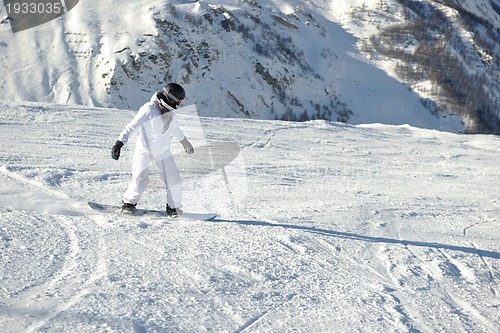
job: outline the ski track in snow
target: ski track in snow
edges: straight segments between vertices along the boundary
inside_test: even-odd
[[[46,270],[39,273],[44,275],[32,282],[27,281],[27,285],[9,294],[7,299],[3,299],[3,307],[8,312],[7,331],[19,332],[23,331],[30,332],[35,332],[47,323],[74,306],[87,294],[91,292],[96,281],[105,277],[105,262],[103,257],[93,258],[96,254],[102,254],[103,245],[94,240],[90,241],[88,235],[78,235],[74,225],[74,221],[67,221],[61,217],[56,217],[52,219],[45,217],[24,216],[20,214],[15,217],[28,227],[34,227],[28,223],[39,224],[51,223],[58,234],[54,235],[54,229],[48,237],[60,236],[55,239],[61,243],[46,248],[46,244],[26,244],[28,251],[41,251],[25,259],[41,262],[52,258],[54,265],[59,265],[55,271]],[[65,245],[64,251],[58,256],[51,257],[50,253],[62,251],[54,249],[61,244]],[[3,269],[12,269],[11,264]],[[38,249],[28,246],[39,245]],[[31,267],[30,263],[26,262],[27,267]],[[20,229],[22,225],[15,226]],[[41,253],[44,257],[38,257]],[[8,275],[12,272],[4,272]]]
[[[492,136],[466,136],[417,129],[406,126],[352,126],[322,122],[295,123],[209,118],[201,119],[207,141],[239,142],[245,164],[245,177],[225,178],[220,170],[202,176],[185,174],[185,207],[193,211],[217,211],[220,217],[213,221],[169,221],[96,213],[86,206],[87,200],[118,204],[128,181],[133,144],[127,144],[119,161],[110,160],[109,149],[122,125],[133,115],[128,111],[13,104],[0,108],[2,121],[0,135],[0,251],[1,255],[0,330],[7,332],[246,332],[497,332],[499,325],[499,234],[498,159],[500,140]],[[140,205],[157,209],[165,204],[156,172]],[[181,116],[181,122],[186,134],[195,136],[198,129]],[[245,178],[248,188],[245,199],[238,201],[235,194]]]

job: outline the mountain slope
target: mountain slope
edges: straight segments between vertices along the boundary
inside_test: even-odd
[[[280,2],[190,1],[171,2],[157,1],[127,3],[112,1],[105,2],[90,0],[81,3],[62,18],[37,28],[12,35],[6,22],[1,27],[0,37],[3,59],[1,92],[3,100],[24,100],[136,109],[167,81],[177,81],[186,86],[189,102],[197,104],[202,115],[213,116],[295,120],[324,119],[354,123],[370,123],[403,124],[455,132],[464,130],[458,118],[442,113],[433,116],[417,94],[366,60],[356,47],[356,39],[332,20],[324,2],[305,4],[299,1],[284,3]]]
[[[98,214],[85,206],[88,200],[119,204],[129,178],[133,142],[124,147],[120,161],[110,159],[110,147],[120,129],[135,113],[130,111],[25,103],[0,103],[0,165],[0,330],[7,332],[315,332],[436,332],[496,332],[498,327],[500,256],[498,251],[500,200],[498,193],[498,161],[500,141],[496,136],[468,136],[418,129],[408,126],[353,126],[323,121],[289,122],[240,119],[202,118],[180,112],[182,127],[195,144],[195,155],[182,155],[180,145],[173,144],[178,161],[196,157],[205,142],[237,142],[241,150],[237,159],[223,169],[209,173],[202,168],[182,169],[186,211],[217,211],[221,216],[214,222],[169,221]],[[153,172],[149,189],[141,200],[141,207],[163,208],[164,196],[158,173]]]
[[[469,132],[500,133],[500,107],[498,103],[500,96],[500,4],[497,0],[479,0],[475,1],[451,0],[416,1],[410,0],[370,1],[355,1],[336,1],[329,13],[339,23],[359,39],[359,46],[370,59],[374,63],[409,85],[423,96],[436,103],[428,105],[431,110],[448,110],[461,116]]]

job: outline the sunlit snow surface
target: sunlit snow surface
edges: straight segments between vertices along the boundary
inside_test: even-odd
[[[220,216],[213,222],[178,221],[99,214],[86,207],[87,200],[118,205],[129,180],[133,141],[124,147],[120,161],[110,159],[110,149],[122,127],[134,116],[128,111],[31,104],[1,103],[0,116],[0,332],[437,332],[497,332],[499,327],[500,217],[500,138],[493,136],[466,136],[400,126],[367,125],[353,126],[321,121],[299,123],[213,118],[200,118],[180,114],[181,126],[197,145],[206,142],[236,142],[241,150],[232,164],[213,172],[183,170],[185,211],[217,212]],[[159,174],[154,170],[148,190],[140,202],[141,207],[163,209],[165,202]],[[173,144],[180,162],[187,158],[177,143]]]

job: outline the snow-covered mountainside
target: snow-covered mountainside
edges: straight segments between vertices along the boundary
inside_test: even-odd
[[[90,200],[118,205],[128,181],[133,142],[124,147],[120,161],[110,159],[110,147],[122,126],[134,115],[133,111],[45,105],[37,103],[0,103],[0,331],[8,332],[362,332],[499,332],[500,221],[499,172],[500,140],[497,136],[453,134],[404,126],[366,125],[353,126],[324,121],[292,122],[241,119],[197,118],[195,114],[179,114],[181,125],[196,146],[194,155],[181,154],[179,145],[174,145],[184,181],[185,211],[219,212],[217,220],[205,222],[126,217],[92,211],[85,203]],[[207,143],[230,142],[238,143],[237,158],[214,171],[196,162]],[[151,177],[150,186],[140,203],[141,207],[163,209],[164,191],[156,171]]]
[[[373,1],[353,0],[340,0],[333,2],[331,13],[336,21],[357,37],[359,46],[372,62],[409,85],[417,92],[436,104],[427,104],[431,110],[447,109],[461,115],[469,131],[478,132],[500,133],[500,23],[500,0],[426,0],[422,1],[406,0]]]
[[[359,52],[360,42],[376,33],[375,24],[367,24],[361,35],[360,29],[350,32],[344,16],[355,10],[354,4],[366,9],[366,15],[376,14],[375,21],[393,21],[404,16],[403,6],[394,0],[387,2],[390,10],[383,15],[373,9],[379,1],[262,1],[166,1],[162,0],[146,1],[87,0],[81,2],[63,17],[38,27],[13,34],[9,27],[9,20],[4,18],[0,27],[0,51],[2,58],[0,69],[0,95],[3,100],[30,101],[136,109],[167,81],[176,81],[184,85],[188,92],[188,102],[197,104],[202,115],[212,116],[294,120],[325,119],[355,124],[366,123],[402,124],[458,132],[464,129],[458,118],[443,112],[433,100],[434,96],[412,88],[398,80],[390,67],[381,62],[368,60],[369,52]],[[365,21],[353,16],[352,25]]]

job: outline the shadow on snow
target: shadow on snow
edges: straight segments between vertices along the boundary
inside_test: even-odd
[[[402,240],[384,237],[368,236],[346,232],[336,231],[311,227],[288,224],[259,221],[239,220],[233,220],[215,219],[210,222],[218,222],[235,223],[245,225],[272,227],[278,227],[308,232],[345,239],[350,239],[358,241],[362,241],[378,243],[409,245],[421,247],[444,249],[478,255],[482,257],[488,257],[496,259],[500,259],[500,253],[498,252],[478,249],[473,247],[467,247],[431,242],[408,240]]]

